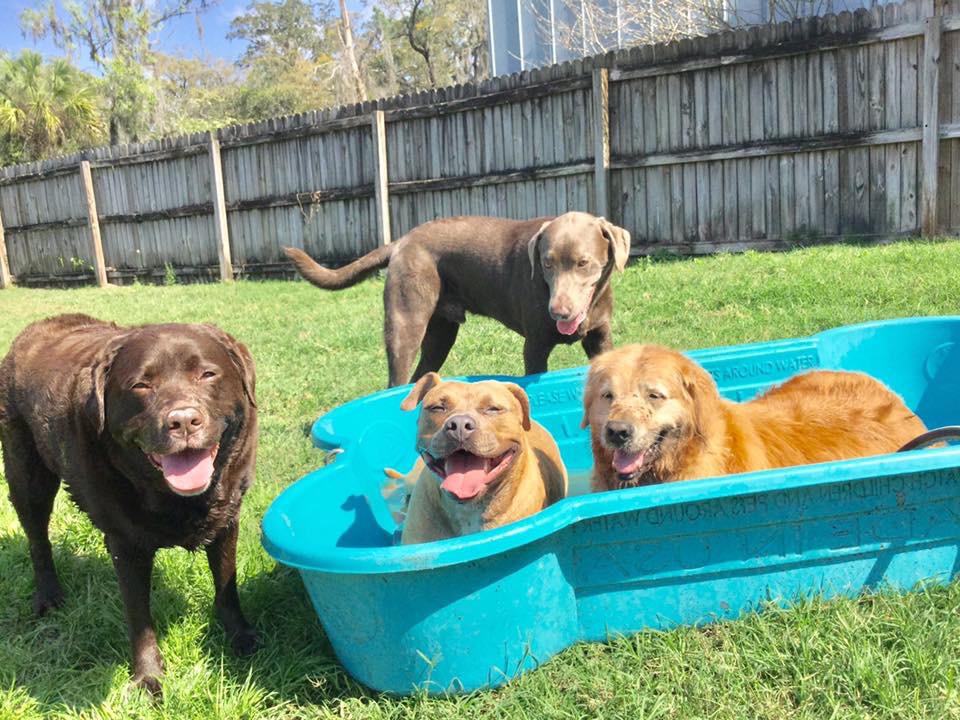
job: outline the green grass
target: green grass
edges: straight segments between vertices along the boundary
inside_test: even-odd
[[[277,492],[322,461],[304,433],[323,410],[386,385],[386,361],[382,341],[381,281],[373,280],[341,293],[323,293],[303,283],[249,283],[108,289],[0,290],[0,354],[29,321],[60,312],[79,311],[122,322],[207,321],[217,323],[247,343],[257,361],[261,433],[257,480],[244,504],[239,559],[241,601],[263,635],[263,649],[251,660],[236,660],[224,648],[223,635],[212,614],[212,588],[204,556],[171,549],[160,553],[154,576],[153,610],[167,669],[164,699],[157,705],[127,685],[129,653],[116,582],[99,534],[61,493],[51,526],[56,559],[68,598],[64,608],[40,620],[30,614],[32,579],[25,540],[9,502],[0,501],[0,717],[203,718],[285,717],[416,718],[479,717],[562,718],[865,718],[960,717],[960,583],[902,596],[882,594],[830,602],[815,600],[703,629],[641,634],[600,645],[577,645],[504,688],[463,697],[395,699],[369,692],[348,678],[333,656],[296,574],[272,562],[259,545],[258,520]],[[616,341],[655,341],[685,349],[803,335],[838,325],[878,318],[960,313],[960,241],[898,243],[883,247],[832,246],[777,254],[748,254],[662,262],[640,261],[616,278]],[[521,339],[486,318],[470,318],[445,368],[445,374],[521,372]],[[550,368],[584,364],[579,346],[555,351]]]

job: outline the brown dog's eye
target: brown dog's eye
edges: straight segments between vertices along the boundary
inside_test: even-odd
[[[139,390],[150,389],[150,385],[145,382],[138,382],[132,386],[132,390]]]
[[[201,379],[207,380],[216,377],[216,373],[215,372],[211,370],[207,370],[201,375]]]
[[[577,267],[579,268],[583,268],[587,266],[589,264],[589,260],[585,258],[581,258],[577,263]]]

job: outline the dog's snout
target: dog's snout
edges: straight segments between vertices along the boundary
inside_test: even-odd
[[[607,441],[615,447],[622,447],[630,441],[633,435],[633,426],[626,422],[612,421],[606,422],[605,429],[604,429]]]
[[[203,416],[199,409],[195,407],[180,407],[172,410],[167,414],[166,421],[166,425],[168,430],[174,433],[183,434],[190,434],[202,428],[204,423]]]
[[[573,313],[573,312],[568,302],[554,300],[550,302],[549,311],[553,317],[562,318],[570,317]]]
[[[462,442],[466,440],[472,435],[476,428],[476,421],[472,416],[465,414],[460,414],[448,418],[444,426],[444,430],[451,438]]]

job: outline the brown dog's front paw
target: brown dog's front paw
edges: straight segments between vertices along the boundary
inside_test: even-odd
[[[230,635],[230,641],[234,654],[240,657],[248,656],[255,652],[260,646],[260,639],[256,630],[252,627],[247,627]]]
[[[64,595],[61,588],[58,586],[42,590],[38,590],[33,593],[32,605],[34,612],[37,616],[43,616],[51,611],[61,607],[64,602]]]
[[[162,672],[155,672],[146,671],[137,673],[130,679],[133,686],[144,690],[151,694],[156,699],[162,698],[162,689],[161,682]]]

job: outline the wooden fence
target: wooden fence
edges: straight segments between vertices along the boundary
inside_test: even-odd
[[[848,237],[884,238],[960,231],[960,0],[913,2],[645,47],[463,86],[136,145],[104,148],[0,172],[0,260],[0,284],[62,283],[74,280],[122,281],[139,275],[220,278],[289,272],[279,248],[292,244],[329,263],[349,260],[425,221],[454,214],[487,214],[523,218],[579,209],[605,215],[632,231],[635,253],[767,249]]]

